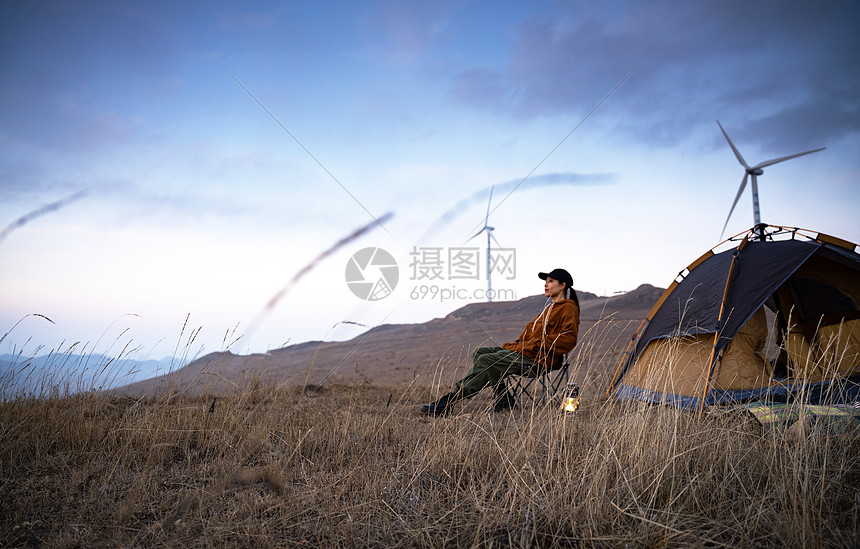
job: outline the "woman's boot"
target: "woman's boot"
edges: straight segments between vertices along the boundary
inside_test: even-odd
[[[438,400],[432,403],[423,405],[420,410],[424,413],[439,416],[444,414],[450,411],[449,408],[456,400],[458,400],[456,391],[451,393],[444,395]]]

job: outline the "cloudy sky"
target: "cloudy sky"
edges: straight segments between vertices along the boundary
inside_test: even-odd
[[[530,2],[40,2],[9,0],[0,7],[0,228],[0,351],[32,353],[81,346],[118,355],[125,346],[142,357],[217,351],[256,352],[310,339],[344,339],[380,323],[424,321],[459,308],[486,288],[486,236],[467,240],[483,226],[491,186],[494,235],[512,263],[494,275],[493,286],[511,300],[541,292],[537,271],[566,266],[580,290],[606,295],[647,283],[664,287],[686,265],[717,242],[744,172],[716,126],[719,119],[749,164],[820,147],[827,150],[767,168],[759,183],[763,222],[813,229],[858,242],[860,194],[860,7],[854,2],[686,1]],[[352,293],[344,277],[351,256],[367,246],[387,250],[399,265],[397,287],[384,299],[365,301]],[[747,188],[728,224],[727,237],[752,226],[751,195]],[[457,278],[452,259],[476,256],[477,279]],[[366,225],[368,231],[328,253],[335,244]],[[387,272],[372,268],[361,272],[370,281]]]

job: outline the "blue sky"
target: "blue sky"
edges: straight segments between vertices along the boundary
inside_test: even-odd
[[[490,186],[496,185],[490,220],[500,245],[516,250],[516,276],[493,281],[518,299],[542,291],[536,272],[566,266],[579,289],[600,294],[631,290],[643,282],[665,287],[682,268],[717,242],[743,173],[715,122],[718,118],[749,163],[826,146],[824,151],[767,168],[759,183],[763,222],[804,227],[860,242],[860,154],[860,10],[854,2],[492,2],[11,2],[0,5],[0,227],[83,190],[86,196],[22,224],[0,241],[0,334],[8,332],[0,352],[63,349],[77,342],[97,351],[131,349],[143,356],[159,357],[185,347],[191,355],[220,350],[237,337],[233,352],[258,352],[290,342],[351,337],[380,322],[419,322],[445,314],[469,301],[410,298],[421,285],[478,291],[487,281],[411,280],[414,249],[486,246],[484,236],[463,244],[483,223]],[[380,301],[366,302],[349,293],[343,275],[350,255],[367,246],[384,248],[396,257],[401,273],[395,293]],[[268,311],[264,307],[302,268],[341,238],[390,211],[394,217],[319,262]],[[726,234],[741,232],[753,224],[749,188],[733,213]]]

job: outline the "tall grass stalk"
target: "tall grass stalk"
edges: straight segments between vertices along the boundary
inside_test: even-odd
[[[401,387],[367,384],[291,387],[237,379],[234,392],[188,396],[173,388],[150,398],[135,399],[99,391],[49,398],[16,398],[0,405],[0,546],[118,546],[512,547],[839,547],[860,546],[860,437],[855,430],[829,430],[805,423],[798,429],[764,429],[746,412],[703,415],[670,407],[618,402],[604,397],[606,375],[596,372],[614,367],[614,357],[578,355],[581,367],[595,372],[577,415],[563,415],[553,406],[522,407],[501,415],[489,412],[491,396],[484,394],[459,407],[453,417],[428,418],[417,407],[447,389],[454,374],[437,361],[434,372]],[[465,368],[469,353],[464,351],[454,369]]]
[[[697,419],[695,414],[672,408],[620,403],[588,395],[576,416],[561,415],[551,407],[528,408],[497,416],[486,411],[490,400],[479,397],[454,417],[430,419],[416,413],[416,404],[430,398],[429,388],[412,386],[336,386],[311,389],[263,386],[220,397],[165,394],[149,400],[90,393],[54,399],[26,399],[0,404],[0,472],[0,545],[168,545],[349,546],[354,547],[537,546],[856,546],[860,539],[857,525],[860,441],[855,433],[764,431],[749,416],[728,414]]]

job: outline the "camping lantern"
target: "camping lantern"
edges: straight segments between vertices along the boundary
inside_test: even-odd
[[[562,397],[562,403],[560,409],[563,412],[567,414],[573,414],[578,410],[579,404],[579,388],[574,382],[570,381],[563,390]]]

